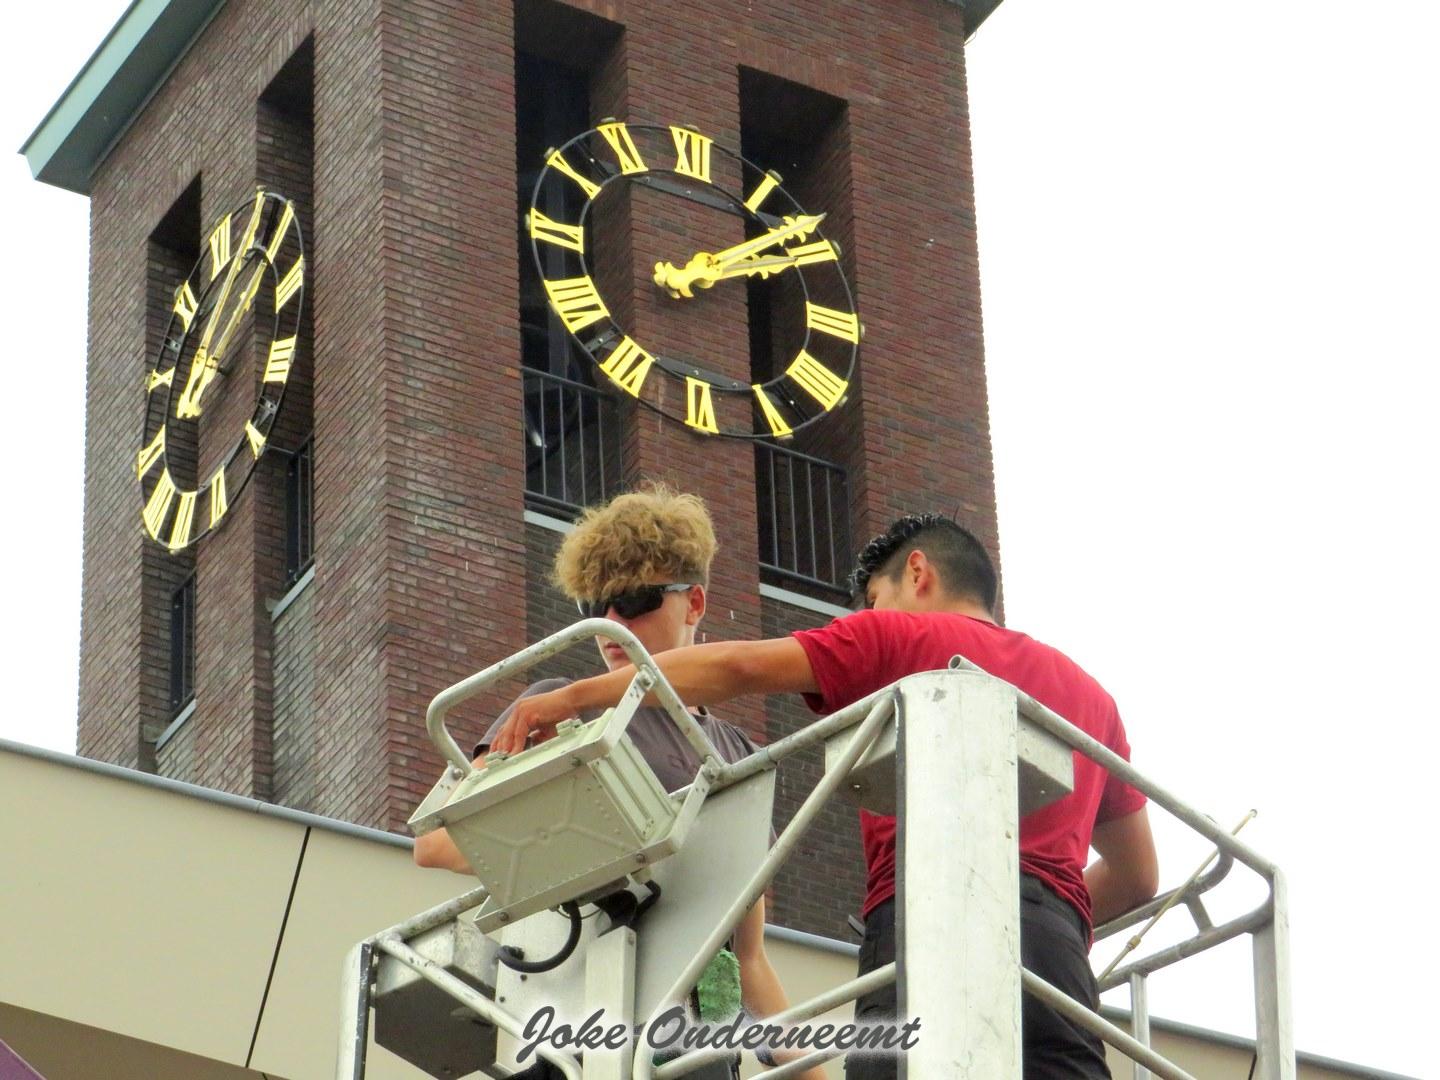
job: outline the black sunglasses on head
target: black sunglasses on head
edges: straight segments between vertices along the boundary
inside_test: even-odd
[[[697,586],[690,584],[654,584],[635,588],[626,592],[592,601],[577,600],[577,606],[581,614],[588,618],[604,617],[612,607],[622,619],[631,620],[657,610],[663,602],[666,593],[687,591]]]

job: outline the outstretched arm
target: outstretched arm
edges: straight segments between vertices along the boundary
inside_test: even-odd
[[[1091,845],[1101,857],[1085,869],[1084,878],[1091,898],[1092,922],[1097,926],[1152,898],[1158,889],[1158,861],[1146,808],[1142,807],[1131,814],[1097,825],[1093,832]]]
[[[792,637],[750,642],[726,642],[689,646],[664,652],[653,659],[686,705],[714,705],[742,695],[817,691],[815,678],[804,648]],[[545,739],[560,721],[578,715],[581,710],[605,708],[617,704],[636,672],[628,665],[613,672],[576,682],[551,692],[521,699],[491,744],[491,751],[520,752],[533,731]],[[659,703],[652,693],[645,703]]]

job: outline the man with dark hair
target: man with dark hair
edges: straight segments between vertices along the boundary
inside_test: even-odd
[[[1114,702],[1098,683],[1059,651],[995,623],[996,575],[982,544],[954,521],[930,515],[903,517],[865,546],[853,579],[864,609],[819,628],[768,641],[715,643],[668,651],[656,661],[682,699],[692,705],[717,703],[748,693],[800,692],[816,712],[833,712],[911,673],[945,668],[956,653],[1020,688],[1128,760],[1130,750]],[[1021,949],[1024,966],[1091,1008],[1099,1007],[1096,983],[1088,962],[1090,928],[1155,895],[1159,874],[1143,795],[1082,755],[1075,755],[1073,793],[1023,818],[1020,825]],[[1110,1076],[1100,1041],[1027,995],[1022,1006],[1025,1078],[1090,1078]],[[895,959],[895,818],[861,811],[861,831],[868,872],[861,973]],[[557,723],[583,709],[616,703],[634,671],[626,668],[519,702],[493,746],[518,751],[532,733],[544,739]],[[854,1056],[846,1063],[850,1080],[894,1077],[894,1059]],[[895,1012],[894,986],[857,1001],[856,1019],[877,1019]],[[1086,867],[1091,847],[1100,857]]]
[[[953,520],[933,513],[901,517],[885,532],[871,539],[857,558],[857,566],[851,576],[853,600],[867,607],[867,587],[873,575],[880,571],[895,580],[900,576],[903,557],[920,547],[919,538],[923,535],[926,554],[942,573],[948,592],[973,598],[988,612],[994,612],[998,595],[998,579],[989,555],[976,537]]]

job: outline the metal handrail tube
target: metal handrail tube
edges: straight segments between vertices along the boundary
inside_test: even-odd
[[[1103,980],[1130,952],[1139,947],[1144,937],[1158,922],[1171,907],[1186,894],[1197,883],[1211,863],[1221,856],[1221,851],[1217,850],[1208,854],[1204,861],[1154,913],[1139,932],[1128,940],[1119,955],[1114,958],[1098,978]],[[1232,835],[1237,834],[1258,812],[1252,808],[1246,816],[1232,831]],[[1201,928],[1197,920],[1197,929]]]
[[[1114,1025],[1027,969],[1022,968],[1021,972],[1023,989],[1067,1018],[1122,1051],[1126,1056],[1150,1069],[1160,1080],[1196,1080],[1191,1075]]]
[[[1176,796],[1144,776],[1122,757],[1023,691],[1014,687],[1021,713],[1028,719],[1098,763],[1127,784],[1137,788],[1195,831],[1254,870],[1269,882],[1277,871],[1276,865],[1234,837],[1226,830],[1192,808]],[[964,657],[956,657],[952,665],[997,678]]]
[[[1199,896],[1215,887],[1228,875],[1234,864],[1233,856],[1222,851],[1216,865],[1212,867],[1188,889],[1183,886],[1161,893],[1151,900],[1122,914],[1094,929],[1092,939],[1098,941],[1129,928],[1150,917],[1168,902],[1172,896],[1184,892],[1178,902],[1188,904]]]
[[[452,708],[496,682],[519,674],[572,645],[591,637],[602,637],[620,644],[636,670],[635,678],[647,691],[655,693],[663,707],[702,762],[718,769],[720,760],[716,751],[633,632],[618,622],[603,618],[584,619],[445,689],[431,701],[426,714],[427,733],[438,751],[464,774],[472,771],[472,764],[445,727],[445,718]]]
[[[364,1080],[369,1029],[370,990],[373,964],[373,944],[368,940],[356,944],[347,953],[342,971],[341,988],[341,1014],[337,1048],[336,1080]]]
[[[897,976],[897,963],[893,962],[828,989],[801,1003],[765,1018],[756,1018],[755,1023],[780,1026],[810,1019],[837,1006],[856,999],[872,991],[894,983]],[[727,1056],[732,1051],[701,1048],[667,1062],[656,1070],[654,1080],[668,1080],[689,1071],[690,1067],[718,1057]],[[827,1060],[840,1052],[816,1051],[824,1056],[819,1060]],[[770,1076],[775,1074],[767,1072],[759,1075]]]
[[[1098,984],[1102,992],[1124,983],[1131,974],[1149,975],[1158,970],[1246,933],[1252,933],[1268,924],[1272,918],[1272,904],[1268,898],[1265,903],[1248,913],[1213,928],[1200,932],[1178,944],[1151,954],[1129,964],[1119,967]]]
[[[1182,901],[1190,915],[1197,929],[1206,930],[1213,928],[1214,924],[1200,896],[1186,896]]]
[[[518,1039],[523,1039],[523,1025],[506,1011],[426,957],[422,956],[395,936],[377,938],[374,945],[406,965],[452,998],[469,1008],[489,1023]],[[541,1044],[535,1047],[536,1054],[557,1067],[570,1080],[582,1080],[581,1069],[577,1058]]]
[[[705,966],[758,898],[795,846],[823,805],[846,778],[854,764],[873,742],[881,727],[895,707],[896,697],[892,694],[875,700],[871,709],[843,753],[835,769],[827,771],[803,803],[760,864],[747,886],[698,949],[693,957],[659,1001],[663,1005],[681,1000],[690,987],[696,984]],[[647,1055],[636,1055],[633,1073],[634,1080],[653,1080],[653,1063]]]
[[[375,935],[371,941],[384,937],[395,937],[406,941],[455,918],[464,912],[480,905],[490,895],[485,887],[477,887],[450,900],[418,914]]]
[[[825,741],[833,735],[864,720],[878,700],[893,696],[898,683],[880,689],[821,719],[735,762],[724,765],[716,774],[712,784],[712,793],[757,773],[776,768],[781,760],[808,747]]]

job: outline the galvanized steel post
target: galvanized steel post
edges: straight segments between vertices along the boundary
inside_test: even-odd
[[[1021,1075],[1018,817],[1018,716],[1014,689],[975,672],[949,671],[914,675],[899,683],[901,701],[898,736],[901,765],[898,835],[897,951],[901,960],[900,1019],[919,1019],[918,1042],[900,1061],[901,1075],[918,1080],[936,1077],[989,1078]]]

